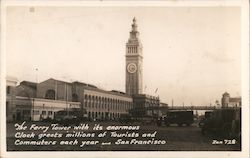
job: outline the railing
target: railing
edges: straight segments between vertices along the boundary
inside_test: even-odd
[[[172,106],[174,107],[169,106],[168,109],[171,110],[211,110],[220,109],[220,107],[212,106]]]
[[[145,109],[152,110],[162,109],[171,110],[210,110],[221,109],[221,107],[211,106],[164,106],[166,107],[162,106],[157,106],[159,107],[148,107]]]

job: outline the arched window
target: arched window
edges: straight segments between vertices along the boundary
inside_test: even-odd
[[[78,102],[78,95],[74,93],[73,95],[72,93],[72,101],[74,102]]]
[[[48,90],[47,90],[45,95],[45,99],[50,99],[55,100],[55,90],[50,89]]]

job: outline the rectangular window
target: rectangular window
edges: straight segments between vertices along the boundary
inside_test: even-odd
[[[35,115],[39,115],[39,110],[33,110],[33,114]]]
[[[42,111],[42,115],[46,115],[46,111]]]
[[[10,94],[10,86],[7,86],[6,91],[7,94]]]
[[[48,115],[52,115],[52,111],[48,111]]]

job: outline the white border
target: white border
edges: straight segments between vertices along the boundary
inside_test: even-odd
[[[20,157],[31,158],[42,157],[110,157],[115,158],[119,156],[120,158],[129,157],[135,157],[139,158],[144,157],[157,157],[161,158],[166,157],[185,157],[190,158],[199,157],[212,157],[216,158],[229,157],[245,158],[249,157],[249,0],[233,0],[189,1],[144,1],[69,1],[71,0],[61,1],[58,0],[54,1],[30,1],[22,0],[16,1],[8,0],[1,0],[1,52],[0,56],[1,62],[1,74],[0,76],[1,80],[0,84],[1,88],[0,98],[1,104],[1,119],[0,117],[1,123],[1,148],[0,157],[9,157],[7,158]],[[207,152],[193,151],[185,152],[187,151],[164,151],[136,152],[132,151],[126,152],[120,152],[116,151],[110,152],[107,151],[103,152],[99,151],[89,152],[84,151],[64,152],[51,152],[38,152],[34,151],[30,152],[6,152],[6,112],[5,101],[6,97],[5,90],[6,85],[5,81],[6,67],[5,68],[6,60],[6,50],[5,46],[6,42],[4,37],[6,36],[5,17],[6,6],[101,6],[105,7],[114,6],[132,6],[130,7],[139,6],[165,6],[178,7],[195,6],[199,7],[204,6],[235,6],[241,7],[241,54],[242,54],[241,59],[242,64],[241,70],[242,86],[242,103],[243,107],[242,112],[242,152],[220,151],[211,151]]]

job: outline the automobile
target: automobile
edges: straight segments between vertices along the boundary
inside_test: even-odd
[[[204,125],[205,120],[209,119],[211,117],[212,111],[206,111],[204,115],[201,119],[199,123],[199,127],[202,128]]]
[[[135,121],[130,114],[121,114],[119,120],[119,122],[124,123],[133,123]]]
[[[189,126],[194,122],[193,111],[179,110],[175,110],[177,111],[170,111],[168,112],[166,117],[164,119],[165,125],[168,126],[172,124],[177,124],[178,126],[182,126],[184,124],[187,126]]]
[[[164,119],[166,116],[167,115],[163,115],[159,117],[158,117],[156,122],[157,126],[162,126],[164,123]]]
[[[223,109],[218,109],[213,111],[211,114],[211,116],[203,121],[203,125],[201,126],[201,130],[202,134],[210,133],[213,134],[219,135],[223,137],[235,137],[240,138],[241,132],[241,108],[221,108]]]
[[[138,123],[142,125],[150,125],[155,124],[156,119],[155,116],[143,115],[145,116],[133,116],[129,114],[121,114],[120,119],[119,117],[119,122],[124,123]]]
[[[186,126],[190,126],[194,121],[193,111],[189,110],[171,110],[173,111],[169,111],[166,113],[167,114],[162,116],[157,119],[157,125],[160,126],[164,125],[169,126],[172,124],[178,124],[176,125],[181,126],[185,124]]]
[[[83,121],[87,121],[87,119],[86,114],[79,109],[70,109],[66,110],[61,110],[55,113],[54,120],[56,122],[64,124],[78,124]]]
[[[133,118],[134,122],[141,123],[139,124],[146,125],[154,125],[156,121],[157,118],[154,116],[146,115],[144,116]]]

